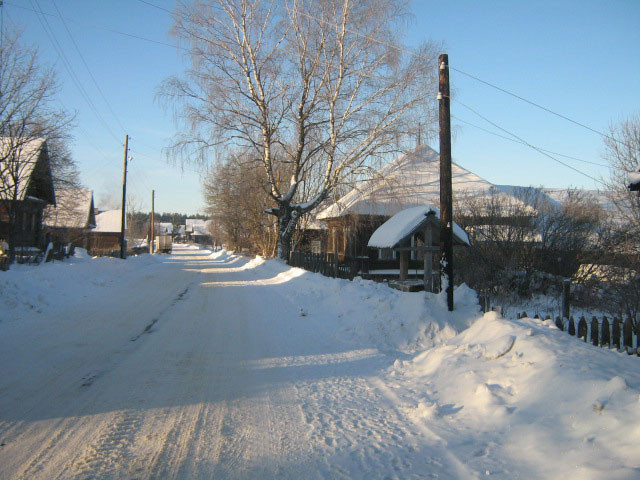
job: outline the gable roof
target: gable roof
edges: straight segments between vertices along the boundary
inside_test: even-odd
[[[57,191],[57,206],[48,206],[45,211],[45,224],[50,227],[57,228],[92,228],[96,226],[96,217],[94,211],[93,191],[86,189],[66,189]]]
[[[423,230],[428,223],[432,223],[435,228],[434,233],[434,242],[438,243],[440,219],[440,210],[430,205],[410,207],[397,213],[374,231],[373,235],[369,239],[368,246],[374,248],[393,248],[399,246],[412,235]],[[453,229],[454,243],[461,245],[470,245],[469,239],[467,233],[457,224],[453,221]]]
[[[321,220],[352,214],[391,216],[411,206],[440,205],[440,165],[439,154],[427,145],[421,145],[414,150],[403,155],[381,169],[376,177],[355,188],[339,200],[322,211],[316,217]],[[513,197],[512,193],[507,189],[501,189],[475,174],[452,162],[452,186],[454,194],[476,197],[486,195],[492,188],[496,188],[499,195]],[[519,201],[514,196],[513,201]]]
[[[105,211],[99,214],[95,217],[96,221],[96,227],[92,232],[109,233],[121,233],[121,227],[122,211],[123,210],[119,209]]]
[[[0,199],[22,201],[29,197],[37,198],[55,206],[55,195],[49,158],[45,139],[41,138],[20,140],[12,137],[0,137]]]

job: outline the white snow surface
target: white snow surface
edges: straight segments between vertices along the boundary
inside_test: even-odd
[[[373,248],[391,248],[395,246],[406,237],[418,226],[425,220],[425,216],[430,213],[434,214],[436,218],[440,219],[440,210],[430,205],[425,205],[405,209],[397,213],[374,231],[367,245]],[[469,239],[467,233],[459,225],[453,222],[453,232],[458,241],[465,243],[469,245]]]
[[[96,227],[92,232],[102,232],[106,233],[121,232],[122,226],[121,224],[122,220],[122,209],[112,209],[114,210],[109,210],[96,215]]]
[[[456,289],[456,311],[448,313],[444,295],[399,292],[369,281],[332,279],[287,266],[278,260],[253,259],[176,244],[172,255],[143,255],[126,259],[90,258],[80,250],[74,259],[34,267],[14,265],[0,280],[0,479],[176,478],[257,479],[458,479],[489,478],[640,479],[640,359],[585,344],[556,329],[551,321],[502,319],[497,313],[479,314],[475,292],[463,286]]]

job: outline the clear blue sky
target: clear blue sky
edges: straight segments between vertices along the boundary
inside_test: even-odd
[[[602,163],[603,139],[598,135],[545,112],[463,75],[462,71],[517,94],[602,132],[612,123],[640,111],[640,0],[515,1],[414,1],[411,5],[415,18],[409,22],[406,40],[412,45],[428,39],[444,44],[443,53],[449,53],[454,100],[452,107],[454,138],[452,149],[455,162],[493,183],[598,189],[600,184],[528,148],[485,132],[464,122],[506,135],[462,105],[467,105],[498,125],[538,147],[591,162]],[[171,22],[169,13],[136,0],[32,0],[4,0],[4,25],[23,27],[25,40],[39,47],[44,61],[56,66],[62,86],[59,101],[77,115],[73,153],[81,169],[83,182],[94,191],[97,204],[104,207],[120,198],[124,134],[129,134],[132,157],[128,187],[140,209],[149,210],[151,190],[156,189],[156,210],[192,213],[204,210],[196,166],[186,166],[187,170],[167,164],[161,153],[176,129],[171,117],[153,99],[160,81],[184,70],[181,53],[174,48],[131,37],[137,36],[172,45],[168,32]],[[89,106],[64,65],[65,61],[33,10],[43,9],[49,26],[72,71],[95,107]],[[555,156],[591,177],[600,178],[609,172],[603,167]],[[149,0],[156,5],[171,11],[173,0]],[[59,17],[56,6],[66,21],[71,37]]]

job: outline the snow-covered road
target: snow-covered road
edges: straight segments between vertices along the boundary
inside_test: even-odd
[[[15,266],[0,276],[0,479],[428,479],[640,479],[640,358],[588,345],[558,330],[552,321],[503,319],[497,313],[480,314],[476,294],[465,286],[456,287],[456,311],[448,313],[444,294],[404,293],[370,281],[331,279],[288,266],[276,260],[252,259],[190,246],[177,246],[172,255],[143,255],[125,260],[82,256],[37,267]]]
[[[153,262],[115,282],[58,309],[47,323],[26,320],[12,323],[0,340],[0,364],[4,373],[0,385],[0,477],[22,479],[87,478],[216,478],[227,479],[312,478],[424,478],[440,470],[464,476],[464,467],[398,414],[376,375],[395,360],[372,345],[339,342],[322,315],[309,316],[275,287],[288,279],[280,275],[259,275],[243,257],[215,257],[196,249],[180,248],[163,263]]]

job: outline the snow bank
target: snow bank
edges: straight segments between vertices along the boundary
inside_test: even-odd
[[[143,268],[161,264],[166,257],[146,254],[129,257],[126,261],[111,257],[91,257],[82,249],[76,249],[75,255],[61,262],[50,262],[38,266],[13,264],[9,271],[0,273],[0,321],[18,320],[28,313],[41,313],[71,305],[76,298],[95,294],[96,290],[101,290],[116,284],[123,275]]]
[[[419,353],[411,361],[397,362],[390,372],[391,378],[403,378],[409,388],[420,393],[411,400],[415,406],[408,409],[408,415],[418,422],[439,420],[454,432],[448,439],[449,446],[474,463],[486,465],[487,457],[494,457],[492,475],[507,478],[637,478],[640,473],[640,359],[608,351],[582,343],[560,331],[549,321],[542,322],[528,319],[509,321],[492,312],[487,314],[463,332],[443,344]]]
[[[273,283],[288,282],[282,294],[298,304],[305,315],[323,317],[326,322],[337,325],[336,335],[349,337],[356,341],[364,340],[385,351],[396,350],[407,353],[438,344],[456,335],[481,317],[477,297],[474,291],[463,285],[455,289],[456,312],[448,313],[445,292],[441,294],[409,293],[394,290],[384,284],[358,278],[353,281],[330,278],[297,268],[292,268],[278,260],[255,259],[245,266],[260,267],[260,274],[267,272]]]

